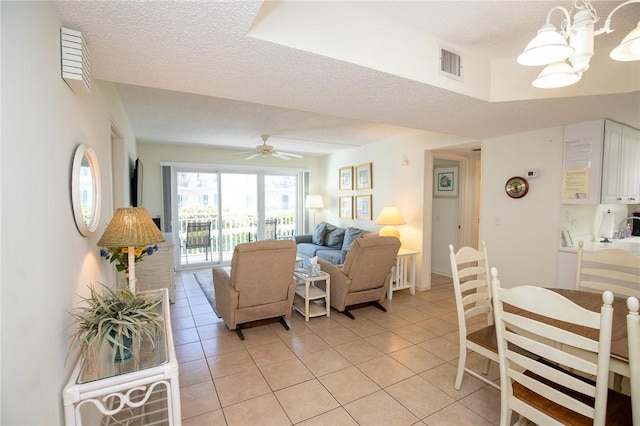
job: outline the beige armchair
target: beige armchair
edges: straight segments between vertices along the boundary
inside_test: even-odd
[[[368,305],[373,305],[386,312],[385,308],[380,304],[384,299],[390,284],[391,271],[401,244],[398,238],[389,236],[373,236],[357,239],[353,244],[347,255],[344,265],[335,265],[322,259],[318,259],[321,269],[329,274],[331,278],[330,293],[331,306],[348,317],[355,319],[349,310]],[[319,286],[324,285],[320,281]]]
[[[241,329],[278,321],[288,330],[286,319],[290,319],[295,292],[295,282],[293,278],[296,254],[296,244],[291,240],[266,240],[257,242],[238,244],[235,248],[230,267],[213,267],[213,278],[215,294],[216,308],[228,328],[235,331],[242,340],[244,339]]]

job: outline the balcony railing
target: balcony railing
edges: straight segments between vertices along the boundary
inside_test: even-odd
[[[211,221],[211,244],[209,250],[211,261],[215,263],[231,260],[234,248],[238,244],[257,240],[257,224],[254,217],[240,216],[223,220],[222,234],[219,238],[219,224],[217,218],[201,216],[194,216],[187,218],[180,218],[179,223],[180,251],[181,264],[186,264],[186,255],[184,245],[187,234],[187,224],[191,222],[202,222]],[[294,238],[296,225],[294,216],[288,212],[285,214],[275,215],[271,215],[267,218],[278,218],[278,223],[276,229],[276,239],[285,239]],[[206,248],[196,248],[194,249],[189,249],[189,263],[195,263],[200,262],[205,260]],[[222,253],[222,261],[220,258],[220,250]]]

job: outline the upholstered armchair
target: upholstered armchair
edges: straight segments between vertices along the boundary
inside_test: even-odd
[[[235,331],[242,340],[244,339],[241,329],[278,321],[288,330],[286,319],[290,319],[295,292],[295,282],[293,278],[296,254],[296,244],[291,240],[266,240],[257,242],[238,244],[235,248],[230,267],[213,267],[213,274],[216,308],[228,328]]]
[[[380,304],[384,299],[390,283],[392,268],[395,262],[397,254],[401,244],[398,238],[389,236],[371,236],[364,238],[360,238],[355,241],[348,253],[344,265],[335,265],[322,259],[318,259],[321,269],[330,275],[330,303],[332,307],[350,318],[355,319],[354,315],[348,310],[368,305],[373,305],[385,312],[387,310]],[[320,281],[319,286],[324,285]]]

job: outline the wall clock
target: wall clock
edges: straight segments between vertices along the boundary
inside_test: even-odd
[[[508,196],[512,198],[521,198],[525,196],[529,190],[529,186],[528,182],[525,178],[516,176],[508,179],[505,186],[505,190]]]

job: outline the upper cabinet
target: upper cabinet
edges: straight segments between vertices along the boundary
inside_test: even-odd
[[[640,130],[609,120],[596,120],[565,126],[562,192],[562,202],[566,204],[640,204]]]
[[[607,204],[619,203],[628,204],[640,204],[640,130],[609,120],[605,120],[602,184],[602,193],[601,202]]]

